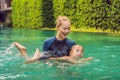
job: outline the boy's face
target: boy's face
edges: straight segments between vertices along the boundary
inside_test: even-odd
[[[82,57],[83,55],[83,49],[80,47],[76,47],[74,48],[73,48],[71,52],[71,56],[78,57]]]

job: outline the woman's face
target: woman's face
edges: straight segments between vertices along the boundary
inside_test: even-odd
[[[57,34],[60,39],[62,40],[66,38],[70,31],[70,25],[71,27],[70,22],[65,21],[61,24],[63,25],[61,25],[57,28],[58,30]]]

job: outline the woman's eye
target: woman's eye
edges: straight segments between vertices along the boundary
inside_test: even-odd
[[[65,28],[68,30],[70,30],[70,28]]]

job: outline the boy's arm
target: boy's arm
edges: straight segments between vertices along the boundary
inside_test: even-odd
[[[93,57],[90,57],[83,59],[77,62],[80,63],[85,62],[93,59]]]

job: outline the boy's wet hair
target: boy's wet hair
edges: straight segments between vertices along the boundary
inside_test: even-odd
[[[80,45],[73,45],[70,51],[70,55],[74,54],[73,51],[75,48],[79,48],[81,51],[81,58],[83,56],[84,48]]]
[[[71,49],[71,50],[77,47],[78,49],[78,47],[82,49],[83,50],[84,50],[83,46],[79,45],[73,45]]]

